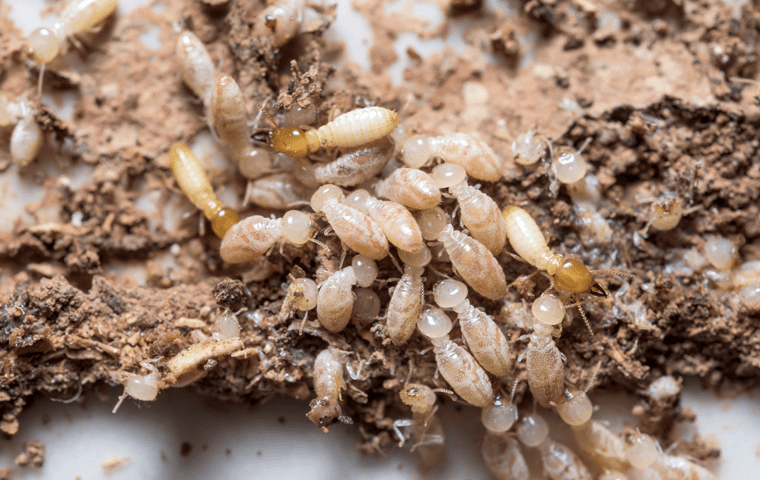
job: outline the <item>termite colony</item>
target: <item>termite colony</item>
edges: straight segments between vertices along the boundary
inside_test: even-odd
[[[564,329],[594,336],[594,317],[586,315],[583,305],[605,297],[605,309],[615,301],[601,282],[601,275],[634,276],[624,272],[590,269],[581,258],[559,245],[550,246],[536,219],[539,212],[526,201],[516,206],[494,187],[502,179],[502,158],[474,132],[435,134],[403,124],[403,113],[373,104],[336,113],[319,107],[324,99],[314,96],[309,107],[294,106],[282,116],[256,105],[272,124],[262,143],[251,127],[248,102],[232,74],[219,72],[201,39],[184,27],[176,36],[177,73],[202,104],[208,126],[249,183],[245,198],[259,214],[243,215],[218,199],[200,160],[187,145],[178,142],[167,152],[175,185],[207,219],[219,241],[218,257],[229,264],[279,260],[288,264],[288,252],[304,252],[316,261],[295,265],[275,310],[257,311],[269,320],[239,322],[239,312],[219,311],[212,336],[193,330],[193,345],[170,358],[123,366],[118,379],[124,387],[124,397],[153,402],[162,389],[192,384],[213,369],[218,358],[246,359],[265,355],[261,348],[245,346],[245,330],[255,329],[321,344],[310,362],[313,392],[307,417],[326,432],[336,422],[351,423],[351,396],[344,394],[352,382],[363,383],[362,368],[380,358],[350,350],[352,342],[394,354],[408,367],[386,373],[388,389],[400,411],[391,426],[400,446],[410,442],[424,471],[435,467],[444,455],[445,433],[437,412],[437,393],[479,408],[486,433],[482,445],[483,461],[496,479],[529,479],[527,454],[540,458],[545,473],[554,480],[592,479],[661,478],[713,479],[714,475],[688,458],[666,454],[654,438],[637,430],[618,434],[592,418],[594,408],[587,394],[595,374],[584,391],[565,381],[565,358],[558,345]],[[552,190],[565,184],[585,245],[608,245],[614,233],[598,209],[603,201],[599,184],[583,154],[591,138],[578,147],[558,146],[533,129],[514,140],[514,162],[530,170],[548,152]],[[736,265],[736,244],[718,236],[709,238],[702,249],[684,252],[683,263],[695,270],[702,270],[725,291],[738,291],[742,303],[760,301],[760,267],[754,264]],[[27,52],[32,61],[44,66],[58,55],[63,39],[95,25],[112,12],[116,2],[101,0],[86,21],[72,22],[80,14],[65,14],[52,30],[41,29],[30,36]],[[43,138],[28,102],[0,100],[1,126],[16,124],[11,146],[14,161],[23,166],[35,157]],[[253,32],[270,36],[274,46],[282,46],[297,32],[305,4],[295,1],[278,2],[260,13]],[[671,230],[690,210],[680,196],[666,196],[651,201],[651,218],[644,219],[642,232]],[[548,423],[528,401],[519,411],[514,399],[523,382],[543,409],[556,409],[560,419],[572,428],[580,454],[552,437]],[[532,285],[529,323],[523,327],[512,325],[506,313],[515,306],[514,284]],[[531,272],[520,278],[507,278],[505,265],[524,264],[510,269]],[[81,8],[87,0],[76,0],[70,8]]]

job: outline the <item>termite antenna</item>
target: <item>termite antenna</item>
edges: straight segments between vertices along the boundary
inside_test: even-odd
[[[329,252],[332,250],[324,243],[315,239],[316,238],[309,238],[308,240],[320,246],[325,249]]]
[[[306,311],[303,319],[301,323],[299,331],[299,335],[303,335],[303,333],[307,319],[308,319],[309,311]]]
[[[592,139],[591,137],[588,137],[584,142],[578,151],[578,154],[581,154],[590,143],[591,143]]]
[[[597,378],[602,362],[601,359],[597,364],[591,377],[585,389],[584,388],[584,393],[588,393],[588,392],[592,387]]]
[[[414,361],[412,356],[409,360],[409,369],[407,377],[404,386],[405,387],[408,385],[412,375],[414,371]]]
[[[391,259],[395,266],[403,276],[404,273],[404,270],[395,258],[390,252],[388,256],[391,258]]]
[[[434,392],[441,393],[443,393],[450,397],[452,401],[458,402],[462,403],[453,391],[446,389],[440,388],[436,388],[431,390]],[[469,405],[468,403],[464,402],[464,403]]]
[[[583,320],[589,331],[592,336],[594,335],[594,332],[585,313],[585,312],[582,307],[580,302],[579,301],[576,305],[581,315]]]
[[[123,394],[118,397],[118,399],[117,403],[112,410],[112,414],[116,414],[118,410],[125,399],[128,395],[127,396],[126,390]]]
[[[516,395],[516,390],[519,384],[520,380],[519,378],[516,378],[514,382],[510,397],[510,403],[514,404],[515,393]]]
[[[269,120],[275,128],[279,128],[278,124],[273,118],[266,110],[264,106],[260,105],[258,105],[259,108]]]
[[[612,274],[614,275],[627,277],[631,278],[635,278],[635,275],[629,273],[617,271],[607,270],[593,270],[589,272],[593,274],[598,273]]]

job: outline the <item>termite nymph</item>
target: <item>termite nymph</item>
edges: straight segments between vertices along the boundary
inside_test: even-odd
[[[270,141],[273,148],[278,151],[294,158],[303,158],[323,147],[352,148],[360,147],[381,139],[388,135],[398,123],[398,114],[394,111],[379,107],[367,107],[348,112],[339,116],[329,123],[314,130],[305,130],[299,127],[289,127],[277,128],[270,133]],[[274,125],[274,120],[265,112]]]
[[[186,146],[182,144],[174,144],[171,149],[170,154],[171,166],[173,174],[182,191],[195,206],[202,210],[207,219],[211,221],[213,231],[219,238],[223,238],[229,229],[241,220],[237,211],[229,207],[225,207],[217,198],[211,186],[205,171],[194,153]]]

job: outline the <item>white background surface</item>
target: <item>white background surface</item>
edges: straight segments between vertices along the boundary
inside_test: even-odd
[[[353,427],[335,426],[326,435],[306,419],[307,404],[290,399],[279,399],[255,408],[221,403],[198,397],[187,391],[165,391],[160,394],[157,403],[138,405],[128,399],[116,415],[109,413],[121,389],[113,389],[109,400],[101,403],[94,394],[89,396],[85,407],[39,399],[20,416],[21,430],[13,440],[0,439],[0,466],[11,466],[27,440],[38,439],[47,445],[46,465],[42,468],[15,469],[14,478],[47,479],[80,478],[87,479],[167,479],[246,478],[357,479],[402,479],[419,478],[414,455],[392,447],[388,456],[377,458],[362,456],[355,448],[359,435]],[[683,403],[696,411],[698,431],[705,437],[716,436],[725,456],[718,471],[725,480],[760,478],[760,404],[757,396],[742,395],[733,399],[720,399],[699,389],[696,382],[688,382]],[[483,434],[476,408],[454,406],[448,401],[441,414],[448,437],[447,460],[430,477],[445,479],[483,479],[490,478],[479,459],[479,442]],[[331,39],[352,38],[347,44],[349,54],[361,64],[367,66],[366,52],[371,42],[371,33],[362,17],[350,11],[347,1],[340,3],[337,21],[328,34]],[[595,418],[610,419],[613,430],[620,428],[635,400],[622,394],[591,394],[592,400],[601,407]],[[11,16],[26,34],[38,26],[52,24],[53,18],[39,19],[38,12],[46,3],[41,0],[11,0]],[[401,59],[391,69],[398,79],[403,69],[405,47],[412,45],[420,52],[443,48],[445,42],[441,40],[422,42],[412,34],[399,36],[397,47]],[[29,201],[5,194],[0,219],[6,229],[19,210],[13,202]],[[103,470],[101,465],[107,458],[129,456],[131,460],[112,471]],[[431,4],[417,4],[414,11],[428,14],[434,22],[442,18],[440,10]],[[20,189],[14,166],[2,179],[3,186]],[[456,42],[454,49],[461,50],[460,29],[455,24],[446,42]],[[120,0],[119,10],[122,15],[145,0]],[[182,442],[190,443],[193,450],[186,456],[179,455]],[[563,426],[551,433],[561,437]],[[76,172],[66,171],[67,175],[76,180]],[[402,8],[404,3],[396,3],[391,8]]]

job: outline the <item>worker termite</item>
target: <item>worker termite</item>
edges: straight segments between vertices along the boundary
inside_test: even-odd
[[[27,166],[38,154],[42,146],[43,140],[43,132],[35,118],[36,112],[26,106],[25,102],[21,102],[23,115],[13,129],[10,140],[10,147],[11,157],[14,163],[21,167]]]
[[[386,324],[387,335],[395,345],[404,344],[412,335],[422,309],[424,289],[423,277],[424,267],[430,262],[432,255],[427,246],[423,246],[422,250],[415,254],[399,251],[399,256],[404,264],[404,269],[402,277],[396,285],[391,296],[386,315],[387,319]]]
[[[232,263],[241,263],[253,260],[267,252],[279,239],[284,238],[297,245],[302,245],[310,241],[317,243],[313,238],[317,229],[310,216],[300,211],[292,210],[287,212],[280,218],[272,219],[256,215],[245,218],[229,228],[222,241],[220,248],[220,255],[225,262]]]
[[[415,210],[424,210],[432,208],[440,204],[441,200],[440,190],[430,175],[418,169],[404,167],[395,169],[388,178],[376,182],[373,187],[378,197],[388,199]]]
[[[208,121],[214,128],[217,134],[231,150],[240,170],[247,178],[254,179],[260,177],[272,169],[272,160],[270,155],[253,147],[250,138],[244,96],[238,85],[231,76],[221,73],[216,76],[209,95],[207,113]]]
[[[308,204],[316,189],[303,186],[291,173],[283,172],[259,178],[248,183],[244,201],[244,205],[250,202],[261,207],[278,210],[287,210],[299,204]]]
[[[411,427],[412,450],[416,450],[419,460],[419,467],[421,471],[426,472],[433,468],[442,460],[445,450],[445,433],[440,420],[435,414],[437,410],[436,403],[436,391],[449,391],[438,389],[432,389],[425,385],[407,383],[399,394],[402,402],[411,407],[414,417],[410,420],[395,420],[392,427],[400,440],[399,446],[403,446],[406,436],[402,434],[400,428]]]
[[[215,77],[215,66],[203,42],[193,33],[187,30],[183,30],[179,36],[175,48],[175,54],[178,60],[179,69],[183,80],[196,96],[202,100],[205,108],[208,108],[214,87]]]
[[[317,284],[312,279],[306,278],[292,278],[292,282],[288,287],[285,299],[283,301],[278,317],[277,322],[281,323],[291,316],[295,310],[307,312],[313,309],[317,306],[318,294]]]
[[[497,204],[491,197],[485,194],[478,189],[467,184],[467,179],[465,170],[460,165],[444,163],[435,167],[431,175],[440,189],[447,188],[451,194],[457,199],[460,209],[461,219],[472,237],[482,243],[495,257],[503,250],[506,239],[506,229],[503,217]]]
[[[516,440],[506,433],[514,424],[518,417],[518,410],[511,400],[507,401],[497,398],[494,404],[482,408],[481,421],[486,429],[486,434],[481,449],[481,455],[486,466],[496,480],[529,480],[530,474],[527,464]]]
[[[118,0],[72,0],[64,10],[52,29],[44,27],[36,29],[29,35],[26,45],[26,53],[35,63],[43,65],[48,63],[58,56],[62,49],[67,37],[86,32],[102,22],[116,10]]]
[[[379,107],[367,107],[354,110],[339,116],[327,124],[322,126],[315,130],[304,130],[299,127],[289,127],[277,128],[270,133],[271,144],[274,149],[293,158],[302,158],[316,151],[321,147],[354,148],[364,146],[381,139],[388,135],[398,123],[398,114],[394,111]],[[273,124],[273,119],[267,114]]]
[[[588,164],[581,154],[588,144],[590,140],[589,138],[579,150],[566,146],[562,146],[551,152],[552,164],[557,176],[557,180],[561,183],[568,184],[573,184],[582,180],[588,170]],[[550,144],[550,151],[552,150]]]
[[[299,31],[304,14],[305,0],[278,0],[267,7],[257,15],[253,28],[253,34],[256,36],[270,36],[275,47],[280,47],[286,43]]]
[[[534,330],[530,337],[530,341],[524,353],[519,356],[518,361],[525,357],[528,377],[528,382],[531,392],[538,403],[547,408],[561,401],[564,390],[564,369],[562,355],[552,339],[554,329],[534,320]]]
[[[637,432],[633,436],[631,444],[626,448],[626,455],[631,465],[646,472],[645,474],[656,474],[658,477],[645,477],[649,478],[660,478],[664,480],[677,480],[681,479],[700,480],[717,480],[718,477],[708,470],[683,457],[664,454],[655,440],[647,435]]]
[[[424,246],[422,235],[419,226],[410,212],[400,204],[390,201],[380,200],[370,195],[368,191],[363,189],[357,189],[346,197],[345,203],[370,217],[381,229],[389,242],[401,250],[412,253],[418,253]]]
[[[240,221],[239,215],[234,209],[224,206],[217,198],[211,186],[207,176],[199,160],[189,148],[182,144],[174,144],[170,151],[171,168],[175,179],[183,192],[196,207],[202,210],[207,219],[211,222],[214,233],[220,238],[224,238],[228,230]]]
[[[345,328],[351,318],[354,302],[354,296],[351,290],[354,285],[362,287],[369,287],[377,277],[378,271],[377,265],[372,259],[362,255],[356,255],[352,260],[352,265],[336,272],[320,285],[317,300],[317,315],[322,326],[332,332],[340,332]]]
[[[316,187],[326,184],[334,184],[340,186],[354,186],[374,177],[383,170],[393,154],[393,144],[385,139],[381,139],[371,146],[364,147],[345,153],[335,160],[328,163],[313,163],[304,158],[299,159],[294,168],[293,172],[296,178],[303,184],[310,187]]]
[[[471,305],[467,297],[467,286],[461,282],[451,279],[447,279],[436,285],[434,289],[435,302],[443,309],[450,308],[457,312],[462,333],[471,352],[485,370],[496,376],[505,376],[511,368],[511,362],[509,345],[503,333],[491,316]]]
[[[455,392],[463,399],[473,405],[481,407],[485,407],[492,404],[494,400],[493,390],[487,374],[470,353],[450,340],[449,335],[452,328],[452,323],[449,317],[442,311],[434,307],[430,307],[422,313],[417,325],[421,333],[431,341],[436,358],[436,362],[440,372]]]
[[[328,347],[319,353],[314,363],[314,372],[313,376],[314,388],[317,397],[310,402],[310,410],[306,416],[326,433],[329,426],[335,419],[344,423],[350,423],[350,419],[342,416],[339,402],[342,398],[341,391],[347,387],[343,376],[343,371],[346,360],[346,353],[333,347]]]
[[[311,205],[314,211],[325,215],[332,228],[343,243],[356,252],[376,260],[384,259],[388,254],[389,248],[387,239],[381,228],[369,217],[356,209],[342,203],[345,198],[340,188],[334,185],[326,185],[319,188],[311,198]]]
[[[555,254],[551,252],[543,235],[535,221],[528,212],[519,207],[512,205],[507,205],[503,211],[503,215],[510,243],[520,257],[539,270],[544,271],[550,276],[552,283],[552,288],[559,292],[565,292],[574,296],[580,294],[588,294],[599,297],[606,297],[609,293],[593,278],[593,273],[611,273],[617,275],[632,277],[633,275],[616,271],[596,270],[590,271],[573,255],[565,255]],[[593,333],[583,310],[580,310],[587,327]]]
[[[514,158],[515,162],[521,165],[526,166],[535,164],[542,158],[549,143],[547,139],[536,130],[529,130],[527,133],[521,134],[514,140],[511,146],[514,154]]]
[[[450,163],[457,164],[464,168],[470,177],[480,180],[495,182],[501,179],[501,160],[491,148],[483,141],[471,135],[462,133],[433,137],[429,137],[422,135],[414,135],[405,140],[403,147],[403,160],[406,165],[413,168],[418,168],[424,165],[433,157],[439,157]]]
[[[503,269],[490,251],[481,243],[469,236],[459,231],[455,231],[451,225],[447,223],[446,215],[440,207],[436,207],[418,213],[416,218],[421,230],[422,235],[425,240],[434,240],[442,243],[458,275],[479,294],[492,300],[499,300],[505,296],[507,290],[506,279]]]
[[[537,448],[540,453],[546,475],[553,480],[591,480],[592,476],[579,457],[570,449],[564,445],[549,439],[549,427],[545,419],[535,412],[522,418],[517,431],[518,438],[525,446]]]

